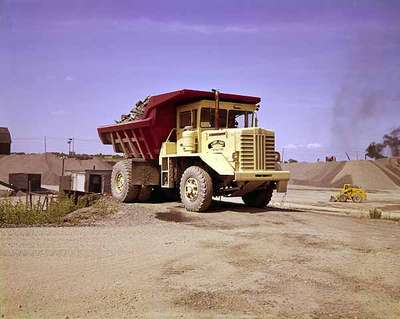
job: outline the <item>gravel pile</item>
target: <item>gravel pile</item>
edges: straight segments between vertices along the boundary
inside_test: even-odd
[[[383,159],[375,161],[320,162],[314,163],[301,163],[283,164],[282,168],[291,172],[291,179],[290,183],[297,185],[313,186],[318,187],[341,187],[346,183],[358,185],[367,189],[384,189],[395,190],[400,189],[400,159],[395,158]]]

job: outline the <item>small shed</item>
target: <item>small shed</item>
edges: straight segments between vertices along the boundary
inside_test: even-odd
[[[11,135],[8,128],[4,127],[0,127],[0,155],[9,155],[11,151]]]
[[[75,171],[71,170],[65,172],[65,176],[60,176],[60,191],[69,192],[71,191],[76,192],[88,193],[111,194],[111,174],[112,170],[91,170]]]
[[[19,190],[28,191],[28,190],[33,191],[37,191],[41,190],[41,174],[23,173],[10,173],[9,176],[9,184],[10,184],[14,187]]]

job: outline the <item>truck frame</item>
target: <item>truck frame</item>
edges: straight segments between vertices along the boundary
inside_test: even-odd
[[[205,211],[210,207],[213,196],[241,197],[246,205],[256,207],[264,207],[270,202],[274,188],[279,192],[286,192],[290,172],[280,170],[279,155],[275,150],[275,136],[273,131],[258,128],[257,113],[260,101],[259,97],[222,93],[215,90],[210,92],[185,89],[150,97],[141,118],[132,121],[99,127],[98,133],[102,143],[112,145],[115,152],[124,153],[126,158],[114,166],[111,179],[112,196],[123,202],[148,201],[153,195],[162,193],[169,198],[180,198],[188,211]]]

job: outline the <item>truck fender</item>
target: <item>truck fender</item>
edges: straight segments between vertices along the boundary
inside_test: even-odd
[[[206,154],[200,154],[200,159],[206,163],[206,164],[220,175],[234,175],[234,168],[228,161],[223,154],[212,154],[208,153]]]

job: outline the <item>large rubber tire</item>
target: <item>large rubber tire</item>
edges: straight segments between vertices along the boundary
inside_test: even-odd
[[[132,166],[132,160],[123,160],[116,163],[113,168],[111,178],[111,188],[112,194],[114,198],[121,202],[132,202],[136,200],[140,192],[140,186],[133,185]]]
[[[252,192],[248,193],[241,197],[246,206],[254,207],[259,208],[265,208],[269,203],[272,197],[273,189],[272,187],[270,187],[266,188],[258,189]]]
[[[181,178],[180,185],[180,192],[181,200],[187,210],[190,211],[199,212],[207,210],[210,206],[212,202],[213,188],[212,180],[209,174],[205,170],[200,167],[196,166],[191,166],[185,170]]]
[[[347,202],[348,197],[346,197],[348,196],[343,194],[339,196],[339,202]]]
[[[352,201],[356,203],[360,203],[362,202],[362,198],[359,194],[355,194],[352,198]]]

